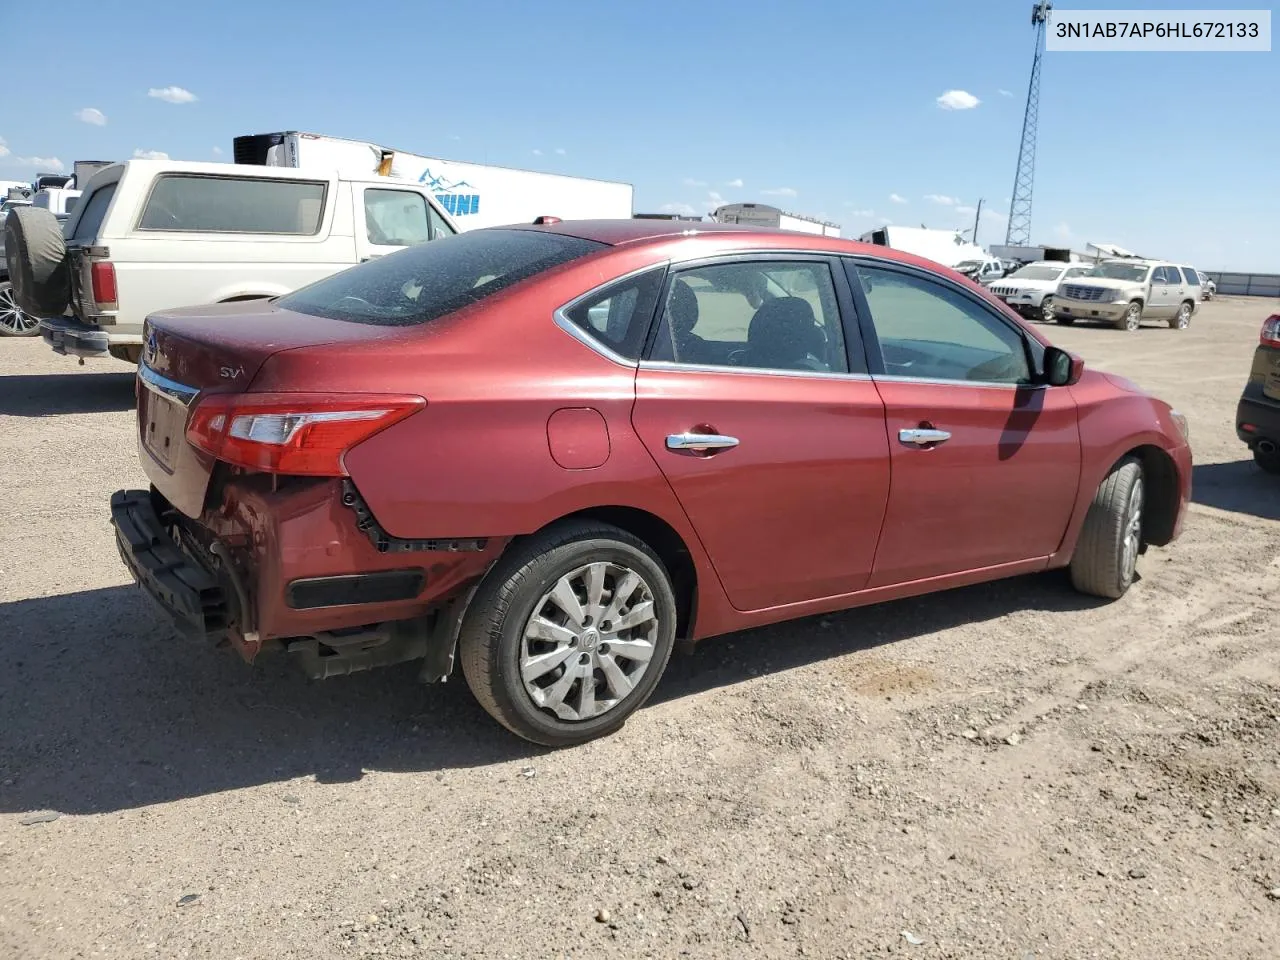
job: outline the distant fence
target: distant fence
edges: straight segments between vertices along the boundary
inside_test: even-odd
[[[1271,297],[1280,297],[1280,274],[1253,274],[1204,271],[1215,283],[1217,294]]]

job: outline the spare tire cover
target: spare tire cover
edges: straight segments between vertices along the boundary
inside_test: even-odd
[[[4,224],[4,246],[7,265],[15,299],[19,307],[31,316],[47,318],[61,316],[69,304],[71,292],[69,259],[60,223],[48,210],[32,206],[19,206],[11,209]]]

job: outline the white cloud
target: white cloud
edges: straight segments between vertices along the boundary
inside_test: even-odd
[[[1070,226],[1065,222],[1059,222],[1054,228],[1054,234],[1062,240],[1069,240],[1072,236],[1072,232]]]
[[[699,214],[695,207],[686,203],[665,203],[660,208],[660,212],[685,216],[694,216]]]
[[[988,208],[984,213],[984,219],[988,218],[996,220],[1005,220],[1008,218],[1005,214],[994,208]]]
[[[799,194],[796,189],[789,187],[781,187],[779,188],[762,190],[761,193],[764,195],[786,197],[795,197]]]
[[[1014,95],[1012,92],[1002,88],[997,90],[1001,96],[1008,97],[1013,97]]]
[[[561,147],[562,148],[556,148],[555,151],[556,154],[562,156],[566,155],[567,152],[566,149]]]
[[[215,146],[211,149],[214,156],[220,156],[223,154],[223,150],[219,146]]]
[[[107,122],[107,118],[100,110],[91,107],[87,107],[78,111],[74,114],[75,118],[85,123],[100,126],[105,126]]]
[[[965,110],[972,109],[979,105],[981,101],[975,96],[966,91],[953,89],[946,91],[935,99],[940,109],[951,110]]]
[[[875,218],[875,211],[870,209],[854,209],[849,212],[849,215],[856,218]],[[822,219],[826,219],[824,216]]]
[[[40,170],[50,172],[63,172],[66,166],[58,157],[42,157],[38,156],[26,157],[16,156],[13,161],[18,164],[37,168]]]
[[[682,180],[682,185],[686,187],[707,187],[707,181],[699,180],[689,177],[687,177]]]
[[[540,149],[536,148],[532,150],[533,155],[538,156],[542,156],[544,152]]]
[[[953,206],[960,202],[955,198],[946,195],[928,194],[923,197],[923,199],[942,205]]]
[[[726,182],[724,186],[731,188],[738,189],[744,187],[744,182],[742,178],[736,178]]]
[[[716,191],[709,191],[707,202],[714,207],[722,205],[727,201]]]
[[[147,96],[153,98],[160,99],[173,104],[182,104],[192,102],[198,99],[193,93],[179,86],[169,86],[161,88],[149,88]]]
[[[461,136],[454,134],[456,135],[449,135],[448,139],[452,141],[459,141],[462,139]]]
[[[163,151],[151,150],[145,150],[137,147],[133,152],[133,157],[137,159],[164,160],[170,159],[169,155]]]
[[[976,212],[976,208],[974,206],[964,205],[958,205],[955,209],[958,214],[971,214]]]
[[[909,203],[907,199],[895,193],[891,193],[888,199],[892,202],[898,204],[904,204]]]
[[[8,147],[4,138],[0,137],[0,157],[8,156],[10,152]]]

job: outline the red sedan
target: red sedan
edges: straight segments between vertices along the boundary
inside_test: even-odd
[[[420,658],[424,680],[449,676],[455,656],[483,707],[517,735],[548,745],[575,744],[613,731],[652,694],[677,639],[691,642],[742,628],[1064,566],[1078,590],[1115,599],[1128,589],[1143,549],[1178,536],[1190,493],[1191,459],[1183,417],[1127,380],[1089,370],[959,273],[882,247],[784,232],[635,220],[484,229],[438,240],[358,266],[273,301],[173,310],[149,318],[138,379],[139,451],[152,488],[114,494],[111,511],[123,560],[188,635],[231,643],[250,661],[266,647],[285,647],[314,678]]]

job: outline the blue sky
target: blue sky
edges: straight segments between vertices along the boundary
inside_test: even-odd
[[[58,47],[24,42],[6,25],[6,75],[30,80],[30,89],[11,88],[0,118],[0,179],[27,179],[36,160],[117,159],[159,150],[177,159],[227,159],[235,135],[295,128],[368,140],[414,152],[632,182],[638,211],[669,209],[705,213],[719,201],[759,201],[834,220],[852,237],[885,221],[935,227],[972,226],[972,206],[985,199],[981,242],[1003,242],[1032,50],[1031,0],[851,2],[847,0],[647,0],[643,3],[471,0],[467,3],[222,0],[218,5],[62,0]],[[1280,132],[1274,104],[1280,88],[1277,53],[1049,53],[1044,63],[1032,237],[1041,243],[1111,241],[1145,254],[1186,259],[1205,269],[1280,270]],[[937,98],[956,89],[980,101],[970,109],[942,109]],[[1122,8],[1159,6],[1130,0]]]

